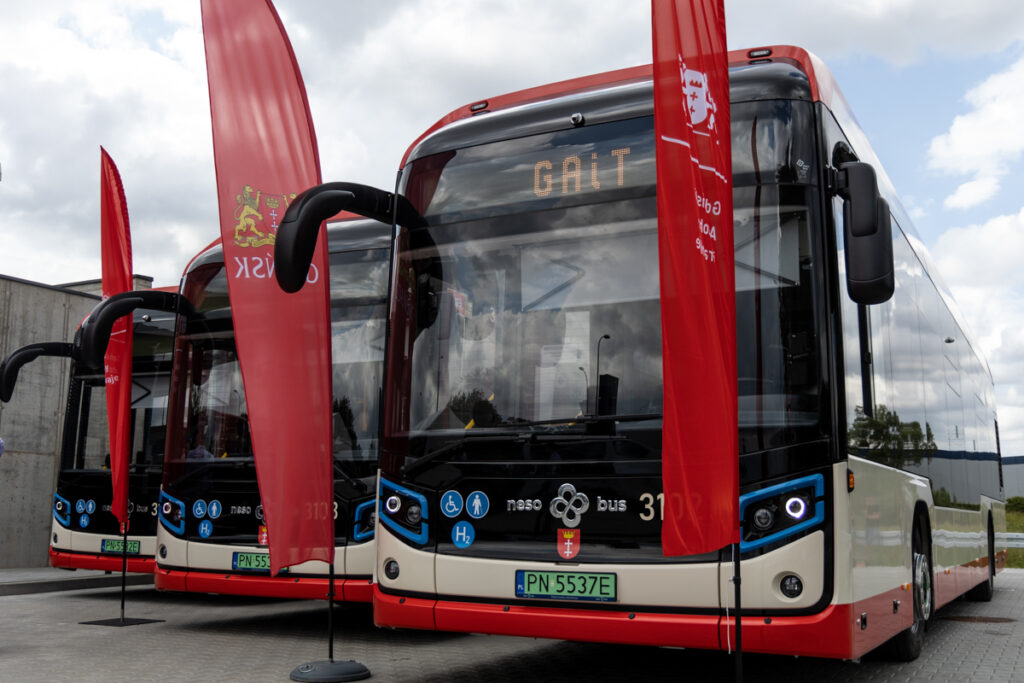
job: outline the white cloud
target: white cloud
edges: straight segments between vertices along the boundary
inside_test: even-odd
[[[726,0],[727,27],[730,47],[786,43],[806,47],[827,60],[850,55],[875,55],[896,64],[906,64],[920,60],[930,54],[953,55],[975,55],[1000,51],[1021,38],[1024,33],[1024,14],[1017,3],[1004,0],[977,0],[968,3],[961,0],[861,0],[857,2],[808,2],[804,0],[778,0],[768,3],[757,0]]]
[[[998,177],[990,176],[983,176],[964,183],[957,187],[953,194],[948,196],[943,203],[943,207],[955,209],[968,209],[982,204],[997,194],[1000,185]]]
[[[1010,172],[1011,164],[1019,160],[1024,150],[1024,126],[1020,126],[1020,113],[1024,108],[1024,57],[1005,70],[992,76],[966,93],[965,99],[972,107],[971,111],[955,118],[948,131],[932,140],[928,154],[928,169],[955,175],[971,175],[973,179],[962,184],[944,201],[947,208],[971,208],[979,205],[996,195],[1000,185],[1000,179]]]

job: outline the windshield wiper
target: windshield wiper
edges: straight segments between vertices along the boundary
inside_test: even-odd
[[[659,413],[637,413],[633,414],[621,414],[599,415],[585,415],[575,419],[574,421],[588,423],[613,421],[630,422],[662,419],[663,415]]]
[[[335,477],[340,474],[343,479],[354,487],[361,493],[365,493],[369,490],[365,482],[348,474],[344,469],[339,461],[335,460],[333,461]]]
[[[513,437],[521,436],[519,432],[509,431],[486,431],[466,430],[462,437],[452,440],[422,456],[413,463],[403,468],[403,472],[406,476],[410,476],[440,456],[460,449],[464,446],[466,438],[471,438],[475,441],[485,441],[492,440],[503,441]]]

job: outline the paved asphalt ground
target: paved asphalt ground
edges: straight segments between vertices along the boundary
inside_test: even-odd
[[[319,602],[158,593],[144,584],[128,587],[126,616],[164,621],[117,628],[79,623],[120,616],[120,578],[99,573],[41,570],[0,570],[0,681],[288,681],[291,669],[306,662],[327,659],[326,608]],[[387,630],[373,627],[369,606],[337,607],[335,659],[357,659],[372,670],[372,681],[390,682],[679,681],[733,681],[733,657],[720,653],[490,636]],[[840,681],[995,682],[1024,681],[1024,570],[1006,570],[997,577],[995,599],[989,603],[955,602],[939,611],[929,630],[923,655],[911,664],[898,664],[870,657],[854,662],[746,654],[743,659],[746,682]]]

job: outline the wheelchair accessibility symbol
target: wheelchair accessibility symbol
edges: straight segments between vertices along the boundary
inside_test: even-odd
[[[461,512],[463,508],[463,498],[456,490],[449,490],[442,495],[441,502],[441,511],[446,517],[453,518],[458,516]]]

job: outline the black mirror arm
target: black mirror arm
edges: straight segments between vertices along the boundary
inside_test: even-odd
[[[113,326],[117,320],[132,313],[139,308],[191,315],[193,310],[191,304],[177,293],[152,290],[140,290],[126,292],[109,297],[94,308],[91,315],[82,323],[80,360],[93,368],[103,368],[103,361],[109,341]]]
[[[395,221],[406,225],[419,226],[423,220],[404,197],[369,186],[345,182],[332,182],[319,185],[300,193],[290,205],[277,230],[275,241],[275,275],[282,290],[291,293],[299,291],[305,282],[312,260],[320,225],[326,220],[344,210],[391,225]]]
[[[47,342],[27,345],[16,350],[7,356],[0,365],[0,402],[9,402],[13,394],[19,371],[21,367],[41,356],[76,358],[76,351],[73,344],[65,342]]]

